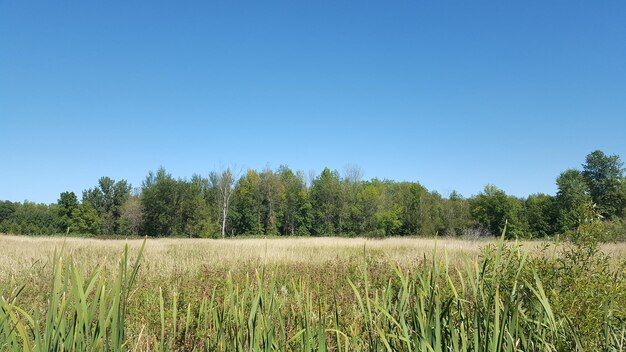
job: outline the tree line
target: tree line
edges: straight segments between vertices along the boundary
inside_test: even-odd
[[[102,177],[94,187],[83,191],[80,200],[74,192],[63,192],[55,204],[37,204],[30,202],[0,202],[0,233],[39,235],[65,234],[112,235],[146,235],[150,236],[212,238],[242,235],[293,236],[403,236],[407,235],[498,236],[507,226],[507,236],[513,238],[541,238],[573,230],[591,214],[597,215],[623,234],[626,217],[626,176],[620,156],[595,151],[587,155],[581,169],[570,169],[563,172],[556,179],[558,190],[555,195],[537,193],[524,198],[509,195],[494,185],[487,185],[479,194],[466,198],[454,191],[446,197],[415,182],[398,182],[378,179],[362,180],[362,172],[355,166],[342,173],[326,168],[308,183],[304,173],[282,166],[277,169],[249,170],[238,176],[229,169],[203,176],[194,174],[191,178],[175,178],[162,168],[148,174],[140,187],[135,189],[126,181]]]

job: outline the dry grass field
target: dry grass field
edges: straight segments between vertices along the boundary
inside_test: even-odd
[[[295,238],[282,239],[236,239],[214,240],[192,239],[147,239],[144,265],[153,270],[163,273],[177,272],[182,269],[194,272],[203,267],[239,267],[243,265],[255,268],[263,264],[270,265],[300,265],[315,266],[338,260],[347,260],[362,258],[364,254],[379,259],[387,259],[399,264],[408,264],[425,256],[431,257],[437,245],[439,253],[447,252],[452,259],[462,256],[471,256],[477,254],[480,248],[491,241],[471,241],[452,239],[399,238],[381,239],[345,238],[324,237],[318,238]],[[33,263],[46,260],[56,250],[62,250],[74,259],[86,264],[94,264],[110,260],[117,261],[120,253],[127,243],[131,250],[140,248],[143,240],[139,239],[123,240],[104,240],[81,238],[9,236],[0,236],[0,246],[2,253],[0,260],[0,268],[4,274],[16,274],[22,271],[31,269]]]
[[[351,292],[346,284],[347,278],[352,277],[366,258],[373,280],[384,283],[393,272],[394,264],[410,272],[436,252],[439,257],[447,256],[448,260],[453,266],[478,255],[479,250],[492,241],[471,241],[452,239],[401,238],[375,239],[323,237],[319,238],[296,238],[281,239],[236,239],[214,240],[192,239],[148,239],[140,270],[140,277],[145,289],[163,287],[179,287],[187,291],[205,292],[221,285],[229,275],[240,281],[262,269],[285,286],[295,279],[318,286],[322,294],[329,290],[350,296]],[[143,239],[117,240],[105,240],[82,238],[8,236],[0,236],[0,247],[2,251],[0,258],[0,287],[14,287],[24,284],[35,287],[25,292],[36,292],[47,283],[48,268],[53,255],[57,250],[89,270],[100,264],[114,269],[126,244],[133,256],[143,243]],[[529,248],[540,244],[526,243]]]
[[[245,268],[253,271],[262,267],[282,267],[286,266],[307,267],[318,267],[337,262],[349,262],[362,260],[366,256],[373,261],[387,261],[408,268],[425,258],[431,258],[436,251],[440,256],[446,255],[452,266],[479,254],[480,249],[493,242],[492,240],[468,240],[445,238],[398,238],[376,239],[324,237],[300,238],[294,237],[283,239],[233,239],[215,240],[193,239],[148,239],[143,262],[143,274],[148,276],[157,275],[164,276],[177,275],[181,272],[194,273],[212,268],[224,269],[233,271]],[[116,263],[126,244],[133,253],[142,245],[143,239],[117,240],[66,237],[36,237],[0,235],[0,274],[4,278],[25,275],[35,267],[48,261],[56,249],[74,260],[88,266],[104,263]],[[626,242],[602,244],[601,249],[615,259],[626,258]],[[524,248],[532,251],[543,247],[545,243],[538,241],[519,242]]]
[[[258,291],[281,295],[279,311],[316,322],[320,319],[306,314],[317,309],[302,302],[305,291],[309,301],[330,303],[319,307],[321,314],[331,317],[334,308],[344,321],[353,323],[345,326],[347,336],[359,336],[366,327],[364,317],[367,312],[360,311],[355,290],[370,289],[381,294],[389,294],[390,284],[398,280],[397,268],[409,277],[428,277],[434,254],[438,263],[445,262],[452,272],[476,266],[483,249],[495,242],[487,240],[474,241],[457,239],[394,238],[378,239],[324,237],[320,238],[250,239],[203,240],[197,239],[147,239],[137,281],[129,297],[127,330],[134,346],[144,350],[156,348],[156,341],[168,339],[170,348],[181,350],[200,346],[203,337],[180,332],[184,324],[177,315],[199,316],[206,307],[206,302],[230,302],[229,294],[242,303],[231,302],[232,306],[248,309],[255,302],[248,296],[265,283],[271,288]],[[44,312],[52,288],[51,277],[55,251],[61,254],[64,261],[73,263],[86,275],[102,265],[104,276],[115,277],[124,247],[128,245],[131,261],[145,241],[141,239],[121,240],[51,237],[34,237],[1,235],[0,240],[0,296],[11,297],[22,287],[18,301],[33,312]],[[518,242],[521,251],[541,255],[551,255],[554,245],[535,241]],[[616,263],[622,262],[626,256],[626,243],[602,244],[601,249]],[[288,334],[297,335],[298,319],[284,322]],[[366,346],[370,342],[360,340],[355,346]],[[472,280],[451,274],[451,279]],[[246,325],[244,321],[233,326]]]
[[[140,277],[146,289],[162,287],[180,287],[185,290],[206,291],[219,286],[230,275],[240,280],[262,269],[284,285],[295,279],[317,286],[322,294],[330,290],[335,294],[340,293],[351,295],[344,281],[354,276],[361,264],[367,261],[372,281],[384,284],[393,273],[393,267],[397,266],[408,272],[437,255],[437,260],[445,259],[453,267],[460,267],[466,262],[475,260],[483,248],[495,240],[466,240],[446,238],[399,238],[377,239],[325,237],[301,238],[296,237],[281,239],[234,239],[214,240],[192,239],[148,239],[140,270]],[[0,235],[0,290],[25,284],[28,292],[38,292],[48,284],[50,262],[56,250],[88,270],[102,264],[107,268],[115,268],[124,249],[127,244],[132,255],[138,251],[144,240],[140,239],[120,240],[108,240],[68,237],[36,237]],[[602,250],[616,260],[626,258],[626,243],[611,243],[602,245]],[[536,252],[548,244],[538,241],[526,241],[518,243],[526,250]]]

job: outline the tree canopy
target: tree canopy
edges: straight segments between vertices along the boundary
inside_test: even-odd
[[[48,205],[28,202],[0,202],[0,232],[26,234],[146,235],[150,236],[221,237],[244,235],[285,236],[398,236],[413,235],[428,236],[441,235],[456,236],[499,235],[506,229],[508,238],[540,238],[570,231],[583,223],[591,208],[596,209],[605,220],[623,224],[626,214],[626,185],[623,164],[618,156],[595,151],[587,155],[581,169],[567,169],[556,178],[556,195],[532,194],[524,198],[512,196],[494,185],[487,185],[480,193],[467,198],[454,191],[447,196],[429,190],[419,183],[374,179],[362,180],[362,171],[357,167],[347,168],[343,175],[336,170],[326,168],[308,182],[302,171],[294,171],[283,165],[276,169],[248,170],[237,176],[229,169],[189,178],[175,178],[163,168],[148,173],[140,188],[135,189],[125,180],[117,181],[109,177],[101,177],[95,186],[84,190],[80,201],[74,192],[61,192],[57,203]]]

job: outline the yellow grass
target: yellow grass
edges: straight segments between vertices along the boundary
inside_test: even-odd
[[[432,255],[436,244],[442,254],[445,250],[451,258],[462,255],[474,256],[488,241],[470,241],[450,239],[393,238],[383,239],[342,238],[325,237],[321,238],[250,239],[205,240],[199,239],[148,239],[144,261],[144,265],[160,272],[174,270],[181,267],[190,270],[202,266],[233,266],[244,263],[268,264],[297,264],[316,265],[335,260],[358,256],[363,256],[364,251],[369,255],[391,260],[397,263],[409,262]],[[62,249],[75,260],[88,265],[110,260],[117,261],[125,244],[129,244],[131,251],[139,247],[143,240],[106,240],[75,238],[10,236],[4,235],[0,237],[0,247],[2,251],[0,258],[0,272],[8,274],[30,269],[35,262],[47,260],[54,251]]]
[[[480,249],[491,242],[487,240],[475,241],[457,239],[403,238],[374,239],[324,237],[320,238],[254,239],[205,240],[201,239],[148,239],[143,265],[150,271],[157,271],[163,276],[182,269],[189,271],[205,266],[234,267],[244,264],[252,266],[265,264],[270,266],[278,264],[285,265],[319,265],[337,260],[345,260],[356,257],[363,257],[364,252],[369,256],[384,260],[388,260],[401,265],[432,256],[436,245],[438,254],[446,253],[452,264],[464,256],[472,257],[479,253]],[[50,237],[35,237],[0,235],[0,274],[5,275],[14,275],[32,268],[33,264],[46,261],[54,251],[63,249],[64,253],[77,261],[90,266],[104,262],[116,262],[125,244],[129,244],[132,252],[140,246],[143,240],[138,239],[126,240],[105,240],[78,238]],[[604,244],[601,248],[615,258],[626,257],[626,243]],[[541,242],[527,241],[522,243],[525,247],[534,248],[541,246]]]

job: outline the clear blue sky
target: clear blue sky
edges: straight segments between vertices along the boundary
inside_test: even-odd
[[[555,193],[555,177],[566,168],[579,167],[587,153],[597,149],[626,158],[626,2],[619,0],[595,1],[320,1],[316,0],[262,1],[44,1],[0,0],[0,200],[55,202],[62,191],[80,192],[105,175],[140,185],[147,172],[162,165],[177,178],[229,166],[258,169],[286,164],[295,169],[322,171],[324,166],[342,171],[346,164],[359,164],[368,179],[373,177],[416,181],[445,195],[454,189],[467,196],[478,193],[489,182],[518,197],[538,192]]]

